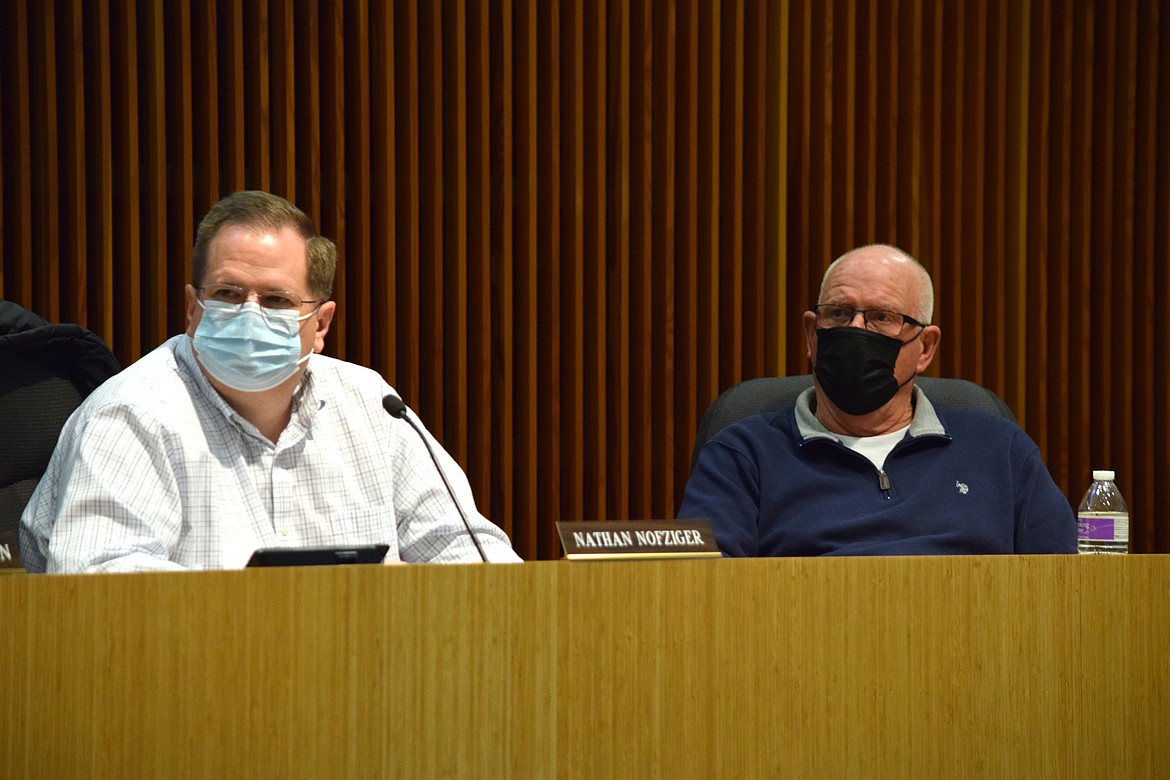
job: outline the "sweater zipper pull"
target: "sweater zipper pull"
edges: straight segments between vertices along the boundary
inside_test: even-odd
[[[879,470],[879,485],[886,499],[890,500],[890,490],[891,486],[889,478],[887,474],[884,470]]]

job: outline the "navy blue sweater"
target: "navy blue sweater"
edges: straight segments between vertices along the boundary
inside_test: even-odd
[[[881,471],[861,454],[846,447],[811,414],[812,388],[800,396],[797,406],[748,418],[724,429],[703,447],[687,486],[679,518],[710,518],[723,553],[733,556],[883,555],[1031,553],[1075,553],[1076,523],[1069,501],[1053,482],[1034,442],[1014,422],[983,412],[932,406],[920,389],[915,389],[915,415],[906,436],[890,453]]]

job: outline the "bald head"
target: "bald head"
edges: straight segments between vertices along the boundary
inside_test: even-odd
[[[915,258],[895,247],[882,244],[874,244],[850,250],[831,263],[822,280],[818,301],[824,303],[826,292],[840,286],[857,289],[860,294],[871,292],[874,287],[884,288],[901,298],[903,302],[898,310],[924,323],[930,323],[933,315],[934,298],[932,281],[926,269]]]

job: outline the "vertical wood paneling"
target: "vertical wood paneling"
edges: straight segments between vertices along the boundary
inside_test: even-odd
[[[541,64],[537,56],[539,36],[538,0],[515,3],[514,31],[515,57],[511,83],[514,90],[514,136],[511,153],[515,162],[514,193],[511,224],[505,223],[505,230],[511,229],[514,249],[515,397],[513,408],[516,424],[514,459],[516,478],[515,516],[511,518],[514,547],[521,556],[529,560],[539,557],[539,530],[548,524],[535,521],[545,507],[539,487],[544,472],[541,467],[544,443],[539,436],[541,407],[539,377],[543,373],[539,356],[540,330],[538,316],[538,274],[540,251],[538,240],[539,161],[537,152],[539,75]]]
[[[493,336],[491,266],[493,259],[491,248],[491,73],[488,6],[484,3],[469,5],[466,20],[468,93],[467,102],[466,192],[467,334],[468,339],[467,376],[467,449],[471,459],[482,462],[491,452],[489,432],[495,421],[491,412],[495,407],[493,390],[491,353]],[[470,474],[478,501],[486,507],[492,506],[494,489],[491,468],[478,468]]]
[[[415,409],[433,431],[442,433],[444,420],[443,408],[445,352],[453,347],[444,340],[443,291],[444,255],[443,222],[446,203],[442,193],[444,167],[441,141],[444,133],[444,121],[442,97],[444,88],[442,60],[444,53],[442,19],[436,4],[420,3],[417,10],[419,126],[418,140],[419,224],[419,241],[420,291],[418,328],[421,347],[419,361],[419,395]]]
[[[54,319],[87,323],[129,363],[184,326],[182,296],[196,221],[221,194],[247,187],[273,190],[297,201],[342,249],[335,294],[341,309],[327,349],[382,372],[467,470],[482,509],[508,530],[524,558],[558,557],[555,520],[671,516],[683,488],[696,419],[718,391],[749,376],[809,370],[799,316],[815,298],[825,264],[855,244],[890,240],[916,254],[934,274],[943,346],[933,372],[983,381],[1008,399],[1072,502],[1078,501],[1093,467],[1113,467],[1134,508],[1134,549],[1170,551],[1170,500],[1157,487],[1170,471],[1170,321],[1159,309],[1170,296],[1170,155],[1162,149],[1170,107],[1170,20],[1157,0],[1012,2],[657,0],[611,3],[323,0],[15,2],[0,8],[0,294]]]
[[[995,269],[1002,259],[988,254],[984,231],[987,226],[984,204],[989,185],[988,132],[987,122],[996,118],[987,116],[986,31],[986,2],[974,2],[964,8],[960,35],[966,40],[963,49],[966,54],[963,73],[965,99],[954,132],[965,136],[964,151],[955,180],[956,197],[964,198],[957,204],[953,233],[956,237],[952,255],[960,266],[950,282],[958,287],[960,304],[954,324],[967,330],[961,342],[963,349],[962,360],[973,368],[973,378],[980,382],[986,381],[982,371],[988,351],[985,324],[998,328],[1003,320],[1002,295],[988,296],[989,284],[996,282]],[[1003,285],[997,284],[993,289],[999,290]]]
[[[813,302],[809,299],[810,291],[819,289],[819,263],[813,253],[812,190],[814,177],[810,162],[812,158],[813,95],[808,88],[813,67],[811,50],[812,28],[808,3],[794,3],[790,10],[791,26],[786,37],[790,53],[787,58],[789,98],[781,113],[779,123],[789,128],[787,148],[783,164],[788,182],[781,182],[776,188],[791,192],[790,205],[784,215],[787,220],[789,238],[784,248],[788,251],[776,261],[791,281],[785,301],[786,309],[777,312],[775,316],[783,320],[785,312],[801,312]],[[785,369],[778,374],[804,373],[808,371],[807,350],[803,328],[795,327],[788,330],[784,349],[789,359]]]
[[[677,381],[675,357],[675,322],[679,313],[674,309],[675,290],[676,168],[676,96],[677,83],[676,16],[674,3],[654,3],[652,11],[651,43],[653,54],[651,97],[650,101],[652,140],[649,163],[651,182],[649,225],[653,235],[650,255],[647,260],[650,288],[650,347],[653,358],[649,363],[649,386],[652,408],[643,435],[649,434],[651,491],[648,517],[671,507],[675,502],[672,474],[675,437],[673,421],[675,403],[674,386]]]
[[[1030,133],[1039,120],[1029,109],[1035,64],[1028,55],[1032,21],[1030,6],[1023,5],[1016,16],[1005,12],[1007,29],[1006,60],[1002,68],[1007,120],[1003,142],[1005,155],[1005,198],[1002,209],[991,203],[988,211],[1004,221],[1004,257],[1025,258],[1029,256],[1028,241],[1037,210],[1029,197],[1028,154]],[[1007,306],[1007,318],[1003,324],[1003,360],[999,362],[1002,395],[1021,419],[1029,419],[1026,388],[1033,383],[1027,380],[1028,351],[1022,341],[1010,334],[1030,333],[1029,348],[1043,333],[1029,330],[1029,314],[1040,302],[1029,285],[1028,269],[1037,263],[1009,262],[1005,273],[1004,290],[1010,302]]]
[[[188,252],[194,241],[195,185],[192,129],[194,122],[192,101],[193,69],[192,33],[189,1],[183,0],[166,5],[164,20],[164,49],[167,53],[162,82],[167,97],[164,103],[166,143],[161,177],[165,183],[166,208],[162,239],[165,245],[166,272],[160,281],[159,298],[164,302],[164,333],[176,333],[186,328],[186,319],[180,294],[184,284],[191,278]]]
[[[1102,97],[1094,92],[1092,69],[1096,56],[1093,33],[1093,12],[1070,1],[1061,22],[1068,30],[1064,42],[1068,77],[1064,82],[1066,92],[1061,98],[1067,102],[1067,134],[1068,166],[1061,178],[1069,194],[1066,208],[1057,211],[1068,226],[1061,232],[1067,237],[1067,249],[1064,255],[1067,271],[1066,295],[1054,296],[1060,305],[1059,322],[1063,323],[1061,347],[1069,371],[1068,395],[1061,427],[1068,433],[1068,452],[1087,452],[1094,438],[1093,429],[1100,430],[1091,407],[1089,382],[1090,374],[1101,355],[1093,353],[1101,344],[1093,337],[1100,324],[1085,315],[1088,302],[1092,256],[1092,157],[1095,123],[1088,115],[1089,107]],[[1059,470],[1065,472],[1065,480],[1071,480],[1073,468],[1071,461]]]
[[[694,322],[695,371],[693,385],[696,391],[694,402],[698,407],[719,394],[720,386],[721,259],[719,222],[721,182],[719,161],[720,157],[722,116],[725,112],[718,64],[722,58],[722,1],[697,2],[694,23],[694,54],[686,53],[695,70],[693,126],[695,165],[694,206],[683,221],[694,225],[694,264],[696,268]],[[679,132],[691,132],[686,127],[692,117],[683,114]]]
[[[144,207],[140,174],[142,166],[139,153],[141,146],[138,76],[139,60],[137,46],[121,43],[114,52],[114,87],[111,91],[114,105],[114,158],[116,162],[113,191],[118,194],[115,220],[113,308],[115,312],[115,328],[110,334],[103,334],[123,365],[135,360],[150,348],[145,346],[143,313],[147,291],[141,288],[144,264],[141,225],[157,212],[151,211],[143,218]],[[114,0],[111,4],[111,41],[136,41],[138,35],[136,13],[129,0]]]
[[[516,154],[513,145],[517,130],[516,117],[515,60],[519,58],[514,52],[517,42],[512,4],[493,0],[488,11],[490,48],[489,103],[490,115],[489,136],[490,151],[489,184],[491,196],[489,215],[490,284],[491,288],[490,320],[492,325],[491,358],[487,365],[493,402],[491,424],[486,450],[490,455],[492,490],[490,503],[478,500],[508,533],[515,537],[515,520],[524,468],[516,463],[516,453],[522,449],[517,440],[522,433],[516,412],[518,348],[517,339],[515,251],[518,242],[514,241]]]
[[[634,518],[647,518],[653,515],[651,491],[654,455],[651,443],[651,419],[655,413],[651,383],[654,368],[647,358],[654,348],[652,342],[651,261],[654,245],[651,224],[653,181],[652,170],[653,128],[653,72],[651,66],[655,57],[652,34],[654,27],[653,8],[648,1],[631,2],[630,18],[629,173],[630,200],[628,205],[629,299],[628,340],[632,346],[629,355],[629,476],[630,494],[627,516]]]
[[[722,6],[720,57],[717,68],[720,74],[722,104],[719,153],[720,196],[718,217],[720,270],[720,383],[726,387],[742,379],[744,362],[743,335],[745,328],[757,326],[745,321],[745,302],[755,291],[745,289],[745,266],[752,261],[743,257],[744,217],[743,188],[743,149],[744,103],[742,54],[744,38],[743,3],[738,0],[727,0]]]
[[[441,136],[441,152],[443,159],[442,197],[443,201],[442,306],[444,325],[443,350],[445,387],[454,389],[455,393],[443,392],[440,402],[444,408],[442,432],[445,446],[459,462],[467,463],[467,381],[468,339],[467,284],[468,280],[467,189],[467,115],[468,87],[465,9],[462,3],[451,3],[441,7],[443,54],[441,59],[443,130]]]
[[[702,26],[697,2],[679,2],[677,8],[677,46],[679,65],[676,74],[678,84],[676,113],[677,189],[675,203],[675,289],[676,335],[673,429],[686,430],[702,413],[698,403],[699,350],[699,326],[706,307],[700,304],[698,251],[699,177],[698,167],[700,162],[698,135],[700,128],[699,96],[702,85],[699,80],[699,37]],[[690,462],[675,457],[673,482],[685,481]],[[704,106],[703,115],[709,116],[709,106]]]
[[[629,3],[619,2],[609,7],[606,59],[614,64],[607,74],[607,115],[610,120],[606,130],[607,158],[606,218],[605,249],[607,318],[606,347],[609,397],[604,419],[609,432],[608,470],[604,472],[609,503],[607,507],[609,517],[622,517],[630,512],[632,468],[630,455],[632,402],[630,318],[631,304],[631,212],[632,78],[631,11]]]
[[[1154,369],[1151,383],[1146,386],[1150,392],[1144,399],[1149,403],[1141,409],[1153,409],[1151,414],[1142,416],[1148,419],[1155,434],[1152,463],[1154,476],[1140,484],[1144,495],[1157,499],[1144,504],[1152,509],[1139,518],[1139,528],[1148,532],[1135,538],[1149,540],[1148,530],[1154,528],[1155,545],[1145,547],[1156,551],[1170,551],[1170,524],[1163,519],[1168,515],[1165,493],[1161,488],[1170,465],[1170,414],[1166,388],[1170,387],[1170,361],[1165,359],[1170,338],[1170,318],[1154,315],[1153,320],[1153,348],[1142,353],[1138,360],[1152,362]],[[1157,235],[1152,247],[1159,252],[1148,255],[1155,258],[1153,280],[1155,293],[1153,299],[1156,303],[1170,296],[1170,262],[1166,261],[1166,249],[1170,244],[1170,155],[1160,154],[1154,167],[1155,172],[1157,208],[1152,221]],[[1158,85],[1158,116],[1165,117],[1165,108],[1170,102],[1170,18],[1155,5],[1152,15],[1158,23],[1156,40]],[[1139,327],[1148,326],[1147,320],[1139,314]],[[1149,307],[1142,312],[1157,312],[1157,308]],[[1144,455],[1152,450],[1137,450]],[[1162,129],[1160,123],[1150,122]]]
[[[384,372],[393,355],[385,332],[392,308],[387,303],[394,286],[385,269],[393,269],[393,258],[384,255],[380,263],[371,263],[373,222],[384,229],[379,247],[392,247],[394,219],[384,202],[370,194],[373,175],[394,181],[384,151],[371,149],[370,138],[373,127],[386,130],[385,115],[371,108],[370,92],[387,91],[393,83],[383,63],[374,62],[370,55],[372,39],[377,51],[393,51],[393,41],[387,38],[385,15],[373,20],[365,2],[356,2],[344,8],[323,8],[318,18],[317,55],[299,58],[312,64],[308,94],[299,104],[308,103],[311,139],[307,158],[299,167],[309,173],[297,181],[297,189],[320,189],[318,228],[345,249],[338,259],[340,278],[345,279],[344,291],[332,291],[341,301],[330,329],[336,329],[337,347],[358,362]],[[346,38],[346,29],[354,30]]]
[[[321,158],[321,92],[320,77],[322,52],[327,42],[321,34],[321,23],[318,4],[312,0],[298,0],[293,12],[298,23],[292,26],[291,85],[294,96],[292,117],[296,127],[292,135],[295,143],[290,151],[292,180],[297,194],[295,202],[313,218],[319,227],[322,223]],[[380,82],[370,64],[367,71],[371,89]],[[372,156],[366,158],[372,166]],[[295,142],[299,133],[300,143]]]
[[[421,354],[423,350],[420,328],[423,259],[421,254],[420,123],[419,97],[420,79],[417,33],[419,21],[416,4],[404,0],[394,5],[394,48],[396,55],[394,74],[395,103],[394,110],[395,135],[380,142],[395,148],[395,209],[384,214],[386,219],[393,219],[398,226],[396,243],[392,248],[395,259],[396,295],[385,316],[393,320],[396,333],[395,343],[398,371],[389,378],[404,400],[418,409],[421,399]]]
[[[585,257],[582,237],[584,226],[584,157],[583,140],[585,99],[583,50],[584,19],[582,4],[570,2],[559,6],[557,28],[552,33],[558,36],[557,77],[560,83],[557,122],[561,126],[556,151],[559,172],[558,193],[554,207],[559,208],[559,241],[554,250],[559,276],[549,298],[559,303],[560,341],[558,348],[560,364],[559,380],[560,470],[561,492],[560,517],[582,517],[584,510],[583,482],[585,457],[584,444],[584,311]]]
[[[924,63],[927,55],[928,40],[924,34],[924,14],[920,3],[899,3],[897,17],[890,34],[890,40],[897,42],[895,60],[897,78],[891,88],[890,103],[896,112],[897,124],[891,131],[896,165],[891,168],[891,187],[897,196],[890,199],[892,240],[926,262],[927,258],[923,250],[924,195],[920,172],[923,166],[924,145],[923,139],[927,131],[927,122],[924,111],[930,79]],[[903,87],[912,84],[915,88]]]
[[[168,301],[174,293],[168,286],[168,241],[166,216],[168,212],[167,150],[168,146],[166,64],[163,9],[160,3],[139,8],[140,33],[144,42],[140,64],[140,102],[141,120],[138,152],[142,160],[142,200],[152,217],[142,221],[142,286],[139,292],[143,302],[143,326],[148,342],[150,334],[168,333],[167,320]],[[182,137],[183,129],[174,128],[171,134]],[[150,347],[145,341],[139,348],[144,354]]]
[[[221,3],[218,20],[223,66],[219,71],[216,86],[219,90],[218,101],[221,118],[219,137],[222,149],[221,165],[222,185],[221,192],[234,192],[249,186],[260,188],[260,183],[245,185],[247,173],[247,134],[245,130],[245,107],[248,91],[259,77],[248,69],[245,61],[243,0],[216,0]],[[247,80],[244,73],[249,73]]]
[[[1116,5],[1111,53],[1114,63],[1108,88],[1113,94],[1114,110],[1106,114],[1105,119],[1114,122],[1111,160],[1114,197],[1105,200],[1101,226],[1110,230],[1113,238],[1103,252],[1097,253],[1096,272],[1111,281],[1110,301],[1136,301],[1139,288],[1143,286],[1137,275],[1144,262],[1134,251],[1135,175],[1134,161],[1138,140],[1135,110],[1126,110],[1127,106],[1136,107],[1138,92],[1137,58],[1138,54],[1136,3],[1126,2]],[[1106,376],[1118,376],[1127,371],[1133,372],[1135,382],[1103,382],[1107,395],[1102,395],[1111,435],[1106,451],[1114,453],[1111,459],[1120,475],[1125,473],[1128,486],[1140,485],[1138,463],[1143,460],[1128,439],[1137,437],[1139,427],[1130,423],[1132,411],[1135,407],[1137,378],[1141,371],[1134,348],[1136,332],[1142,329],[1140,323],[1134,321],[1132,313],[1136,308],[1121,307],[1125,315],[1116,320],[1117,326],[1101,347],[1110,354],[1112,365]],[[1106,263],[1103,258],[1134,258],[1134,263]],[[1139,506],[1146,507],[1154,504],[1145,497]],[[1137,497],[1131,488],[1130,501]],[[1113,273],[1102,273],[1109,268]]]
[[[1050,249],[1049,241],[1052,224],[1049,203],[1054,183],[1050,174],[1054,166],[1059,165],[1055,145],[1045,141],[1055,120],[1050,99],[1054,49],[1051,38],[1051,11],[1042,5],[1031,18],[1029,47],[1034,53],[1032,66],[1029,72],[1029,93],[1037,104],[1028,128],[1027,148],[1036,151],[1027,158],[1027,188],[1035,195],[1035,202],[1029,210],[1031,224],[1026,247],[1030,256],[1039,257]],[[1031,432],[1047,455],[1049,470],[1053,470],[1055,452],[1049,437],[1052,406],[1048,402],[1050,384],[1047,380],[1049,370],[1055,374],[1055,367],[1049,365],[1052,349],[1049,327],[1049,298],[1041,292],[1048,288],[1048,262],[1027,263],[1027,286],[1030,302],[1024,324],[1027,333],[1031,333],[1030,348],[1034,361],[1049,368],[1026,385],[1025,402],[1017,413],[1027,415]]]
[[[919,167],[912,168],[907,174],[908,179],[919,183],[919,194],[913,219],[917,226],[918,236],[915,249],[923,264],[934,275],[936,288],[941,281],[938,259],[941,255],[941,214],[945,195],[938,179],[942,167],[943,151],[938,139],[942,136],[944,88],[942,74],[941,52],[946,44],[942,38],[942,14],[938,4],[918,3],[915,26],[919,36],[913,39],[922,42],[919,69],[915,75],[920,79],[921,88],[920,111],[911,131],[915,133]],[[937,324],[946,310],[946,301],[936,300],[934,320]],[[940,370],[946,375],[947,371],[945,350],[939,357]]]
[[[1170,30],[1140,13],[1134,13],[1133,54],[1135,145],[1133,164],[1133,208],[1132,221],[1135,288],[1132,296],[1134,312],[1158,312],[1166,290],[1170,290],[1170,264],[1165,262],[1166,240],[1170,235],[1170,200],[1167,196],[1166,177],[1170,170],[1170,155],[1158,153],[1165,128],[1159,126],[1156,112],[1170,100],[1170,78],[1159,77],[1165,70],[1158,65],[1170,54]],[[1158,488],[1165,480],[1165,466],[1170,463],[1170,437],[1164,435],[1170,422],[1170,408],[1156,399],[1165,398],[1170,382],[1170,361],[1151,359],[1159,350],[1165,356],[1170,335],[1170,319],[1155,314],[1149,326],[1143,326],[1141,314],[1134,316],[1132,407],[1117,410],[1123,427],[1132,410],[1152,409],[1146,420],[1133,426],[1134,469],[1128,495],[1135,507],[1161,507]],[[1170,523],[1156,523],[1153,511],[1132,517],[1132,538],[1152,540],[1152,550],[1170,550]]]
[[[762,210],[764,225],[764,252],[762,258],[765,285],[763,327],[765,334],[765,347],[763,375],[778,375],[784,372],[788,353],[789,333],[799,332],[799,326],[788,317],[776,316],[779,312],[787,310],[789,283],[787,247],[789,240],[786,218],[789,206],[789,193],[786,176],[791,130],[781,111],[790,101],[790,75],[793,67],[780,46],[773,45],[773,41],[789,41],[789,0],[768,5],[765,29],[760,32],[764,45],[761,81],[762,98],[760,104],[764,117],[764,149],[758,150],[763,186]],[[794,257],[792,265],[802,269],[799,276],[807,275],[807,264]]]
[[[220,90],[221,49],[219,40],[217,8],[215,3],[195,3],[190,9],[191,40],[190,44],[191,94],[192,194],[195,206],[187,218],[193,220],[220,197],[221,142],[220,137],[221,102],[231,102],[231,93]],[[98,99],[106,99],[108,90],[98,90]],[[188,255],[185,246],[180,256]]]
[[[30,63],[28,29],[28,9],[25,3],[4,4],[0,12],[4,21],[3,33],[6,44],[0,54],[3,64],[3,88],[0,92],[4,115],[0,135],[3,140],[3,199],[4,254],[0,269],[0,294],[17,301],[33,301],[33,255],[32,200],[28,195],[32,190],[31,103]]]
[[[35,252],[49,258],[61,258],[60,226],[60,211],[57,206],[60,196],[60,156],[55,144],[58,134],[58,93],[61,87],[57,75],[56,17],[54,4],[36,5],[30,14],[30,86],[33,97],[30,101],[32,162],[31,199],[34,205],[33,218]],[[34,285],[34,294],[38,309],[48,320],[57,321],[61,316],[60,289],[63,263],[51,262],[42,266],[34,265],[37,281]]]
[[[61,77],[64,86],[61,102],[62,191],[60,205],[63,277],[60,295],[63,305],[64,318],[73,321],[88,321],[87,300],[87,273],[88,261],[86,192],[87,188],[84,101],[85,71],[82,8],[79,0],[61,6],[62,16],[58,29],[58,38],[62,52]]]
[[[294,60],[295,43],[293,0],[270,0],[268,38],[270,57],[270,92],[268,110],[271,127],[271,147],[272,191],[295,202],[299,202],[296,184],[296,80]],[[301,51],[299,56],[307,56],[307,51]]]
[[[398,329],[399,272],[401,268],[415,266],[414,257],[397,255],[399,223],[396,217],[398,199],[397,174],[399,133],[396,118],[396,19],[392,8],[381,2],[369,6],[366,18],[369,30],[368,131],[354,138],[358,147],[350,152],[360,159],[369,159],[369,206],[355,213],[369,249],[351,251],[358,264],[370,267],[369,290],[370,310],[368,315],[370,366],[389,377],[398,360]],[[332,159],[344,159],[346,124],[343,120],[346,104],[341,96],[323,102],[328,106],[322,136]],[[325,198],[332,221],[345,221],[346,209],[345,167],[333,163]],[[327,62],[331,72],[345,62],[345,38],[338,35],[333,24],[323,25],[322,60]],[[332,82],[323,75],[321,81],[326,85]]]
[[[742,343],[739,351],[744,355],[741,365],[745,378],[766,374],[767,320],[771,315],[765,303],[767,285],[766,204],[767,148],[769,144],[766,132],[767,91],[771,89],[766,68],[767,57],[768,5],[736,3],[737,23],[741,30],[741,55],[736,65],[739,75],[741,108],[737,128],[740,141],[735,157],[735,165],[739,172],[735,189],[740,206],[741,243],[738,256],[743,258],[744,278]],[[675,451],[681,478],[685,478],[689,465],[689,456],[684,445]],[[678,431],[686,431],[688,426],[679,424]],[[685,446],[687,437],[679,437]]]
[[[268,120],[271,96],[271,50],[267,44],[270,35],[269,0],[242,1],[241,61],[244,72],[239,75],[244,88],[244,144],[247,187],[257,189],[272,190],[271,162],[271,142],[272,126]]]
[[[537,362],[535,408],[538,450],[537,488],[538,509],[559,518],[563,510],[562,459],[569,443],[562,441],[562,328],[566,325],[557,314],[560,308],[562,212],[560,208],[562,172],[560,148],[562,143],[561,54],[561,2],[538,3],[536,11],[537,62],[536,131],[533,141],[536,147],[536,202],[535,206],[537,262],[533,270],[536,277]],[[541,558],[556,554],[557,544],[549,529],[537,527],[534,533],[537,551]]]
[[[86,35],[85,46],[87,53],[85,95],[87,119],[85,164],[90,173],[87,183],[87,208],[90,214],[83,228],[88,238],[89,273],[85,292],[88,304],[86,320],[98,332],[108,334],[114,331],[114,307],[111,294],[114,287],[114,226],[115,222],[113,185],[115,165],[113,158],[114,142],[113,129],[111,49],[110,34],[110,19],[106,9],[88,7],[83,23]]]
[[[611,518],[608,480],[611,440],[609,415],[611,379],[607,370],[607,313],[610,303],[607,293],[607,237],[608,233],[607,210],[608,181],[607,175],[608,136],[607,89],[608,85],[607,28],[608,3],[602,1],[585,7],[582,22],[583,99],[582,104],[582,244],[583,366],[582,401],[584,458],[578,478],[582,493],[582,518]],[[597,478],[588,480],[587,473],[596,474]]]

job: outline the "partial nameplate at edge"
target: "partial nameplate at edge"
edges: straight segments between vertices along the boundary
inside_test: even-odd
[[[9,573],[24,573],[20,558],[18,541],[16,532],[0,531],[0,574]]]
[[[591,521],[560,521],[556,523],[566,558],[572,560],[657,559],[667,558],[722,557],[710,524],[706,519],[688,519],[683,520]]]

